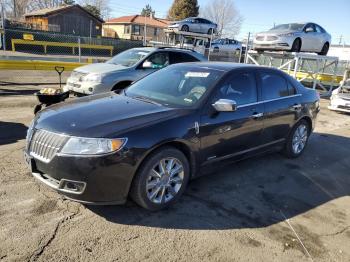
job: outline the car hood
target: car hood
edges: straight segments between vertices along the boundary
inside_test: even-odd
[[[86,74],[92,73],[103,74],[109,73],[126,69],[127,67],[120,65],[113,64],[107,63],[94,63],[96,64],[91,64],[80,67],[75,70],[75,71],[80,72]]]
[[[155,124],[168,119],[184,114],[187,110],[170,108],[155,104],[138,100],[111,92],[97,95],[89,96],[54,105],[44,110],[36,117],[34,125],[36,129],[43,129],[53,132],[65,134],[73,136],[88,137],[114,137],[126,132],[145,126]]]
[[[300,31],[292,30],[284,29],[286,30],[271,30],[257,33],[257,35],[275,35],[286,34],[299,32]]]

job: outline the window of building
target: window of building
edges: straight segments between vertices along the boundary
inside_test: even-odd
[[[124,34],[130,34],[130,25],[125,25],[124,28]]]
[[[140,29],[140,25],[133,25],[132,28],[133,26],[132,32],[133,34],[140,35],[141,30]]]
[[[157,36],[158,34],[158,28],[154,28],[154,36]]]

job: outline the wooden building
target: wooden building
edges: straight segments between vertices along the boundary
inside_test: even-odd
[[[132,15],[130,16],[124,16],[108,20],[107,22],[103,24],[103,36],[108,37],[136,40],[143,40],[145,35],[144,29],[146,24],[146,35],[147,41],[153,40],[154,41],[161,41],[165,36],[164,29],[167,28],[169,22],[168,20],[152,17],[147,17],[139,15]]]
[[[53,8],[43,9],[33,12],[25,14],[25,19],[26,23],[34,25],[38,28],[43,28],[41,30],[58,32],[62,33],[88,37],[91,35],[92,37],[101,36],[102,34],[102,24],[105,22],[100,18],[95,16],[79,5],[64,5],[59,7]]]

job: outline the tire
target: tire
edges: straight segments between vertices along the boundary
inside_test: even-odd
[[[42,109],[42,105],[40,104],[38,105],[36,105],[34,109],[34,113],[35,115]]]
[[[292,45],[291,52],[300,52],[302,44],[301,40],[302,39],[299,38],[295,39]]]
[[[188,25],[183,25],[181,29],[181,31],[188,32],[189,32],[189,28]]]
[[[296,158],[300,156],[304,151],[307,145],[308,140],[311,132],[311,128],[309,124],[306,120],[301,120],[294,126],[290,134],[287,139],[284,150],[283,151],[284,155],[289,158]],[[298,141],[300,143],[298,147],[297,145]],[[304,132],[305,129],[305,134]]]
[[[139,205],[147,210],[154,211],[160,210],[174,204],[184,192],[188,183],[190,175],[190,170],[188,160],[182,152],[172,147],[162,147],[154,152],[143,161],[132,183],[130,194],[131,198]],[[163,163],[163,169],[168,170],[179,171],[171,175],[171,172],[162,172],[160,163]],[[171,166],[172,164],[172,168],[168,168]],[[171,160],[173,161],[171,165]]]
[[[325,55],[323,56],[327,55],[327,54],[329,50],[329,43],[325,43],[321,51],[321,52],[318,53],[318,55]]]
[[[207,33],[209,35],[210,35],[214,32],[212,28],[210,28]]]

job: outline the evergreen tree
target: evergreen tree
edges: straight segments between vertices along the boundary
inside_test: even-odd
[[[142,9],[141,14],[141,16],[145,16],[150,17],[151,15],[154,16],[155,14],[155,12],[149,4],[148,4]]]
[[[194,17],[198,16],[199,10],[198,1],[196,0],[174,0],[173,4],[168,12],[168,18],[172,20],[180,20],[184,19],[188,17]]]

